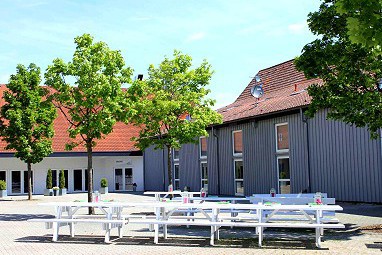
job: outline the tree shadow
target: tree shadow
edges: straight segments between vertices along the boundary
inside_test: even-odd
[[[0,214],[0,221],[26,221],[30,219],[45,219],[54,218],[54,216],[49,214]]]

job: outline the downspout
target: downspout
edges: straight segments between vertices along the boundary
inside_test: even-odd
[[[220,195],[220,165],[219,160],[220,162],[219,151],[219,138],[214,131],[214,127],[212,125],[212,133],[213,135],[216,139],[216,146],[217,144],[216,148],[217,152],[216,151],[217,163],[217,179],[218,191],[218,195]]]
[[[304,114],[303,113],[302,108],[300,108],[300,112],[301,120],[305,125],[306,123],[306,131],[307,149],[307,150],[308,170],[308,187],[307,192],[310,193],[311,193],[311,171],[310,154],[310,148],[309,131],[308,118],[304,118]]]
[[[163,148],[162,151],[162,161],[163,177],[163,191],[167,191],[165,181],[166,180],[165,175],[166,171],[165,166],[165,148]]]

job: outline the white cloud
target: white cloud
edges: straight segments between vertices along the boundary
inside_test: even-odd
[[[297,23],[288,25],[288,29],[291,33],[296,34],[301,34],[305,32],[306,32],[308,27],[306,22],[305,21],[301,23]]]
[[[202,32],[197,32],[199,33],[195,33],[187,37],[186,41],[189,42],[201,40],[206,36],[206,33]]]

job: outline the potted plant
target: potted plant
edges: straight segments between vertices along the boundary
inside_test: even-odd
[[[101,187],[100,189],[100,193],[103,194],[108,194],[108,180],[106,178],[102,178],[100,182]]]
[[[67,191],[66,187],[65,186],[65,179],[64,170],[60,170],[59,175],[59,186],[60,190],[59,191],[59,195],[66,195]]]
[[[6,197],[7,195],[6,182],[4,180],[0,180],[0,198]]]
[[[52,196],[53,194],[53,187],[52,170],[50,169],[48,169],[46,180],[46,189],[44,191],[44,196]]]
[[[53,192],[54,196],[57,196],[59,193],[59,187],[55,186],[54,188],[53,186]]]

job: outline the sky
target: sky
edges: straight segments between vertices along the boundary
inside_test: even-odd
[[[309,30],[306,19],[309,13],[318,10],[320,0],[119,0],[71,0],[0,0],[0,84],[7,83],[10,75],[15,73],[17,64],[28,65],[33,62],[39,66],[43,73],[55,58],[61,58],[66,62],[71,61],[75,49],[74,38],[85,33],[91,34],[95,41],[104,41],[112,50],[120,50],[127,65],[134,69],[134,76],[138,74],[146,74],[150,64],[157,66],[166,56],[171,57],[175,49],[191,56],[195,67],[205,59],[211,64],[214,73],[209,86],[211,93],[207,96],[216,100],[215,109],[231,103],[236,99],[259,70],[290,60],[301,54],[302,47],[316,38]]]

